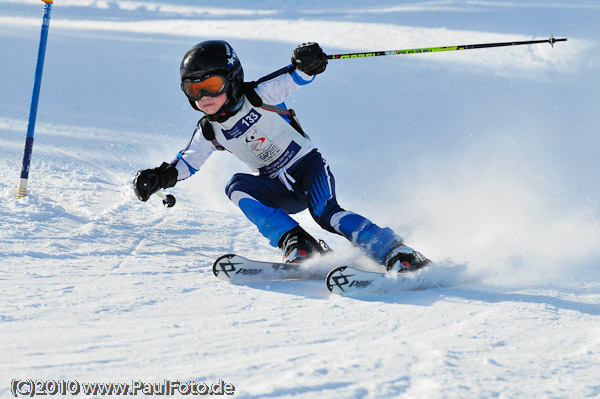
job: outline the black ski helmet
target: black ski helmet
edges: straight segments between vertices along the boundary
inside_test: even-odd
[[[218,40],[209,40],[197,44],[190,49],[185,55],[180,66],[180,71],[181,81],[187,79],[200,78],[209,74],[219,74],[225,77],[229,81],[228,98],[229,100],[219,112],[219,116],[228,118],[240,109],[243,102],[243,84],[244,78],[243,69],[238,57],[234,50],[226,41]],[[194,109],[199,110],[193,100],[188,98],[190,104]]]

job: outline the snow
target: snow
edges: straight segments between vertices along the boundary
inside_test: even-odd
[[[15,201],[31,97],[43,2],[36,0],[0,0],[0,336],[0,397],[9,397],[12,379],[75,380],[81,382],[184,381],[232,383],[239,398],[533,398],[600,398],[600,231],[598,154],[600,149],[598,26],[600,8],[595,0],[536,2],[488,1],[315,1],[145,1],[54,1],[27,197]],[[217,153],[197,175],[168,191],[177,197],[175,208],[164,208],[158,196],[143,204],[135,198],[130,184],[137,170],[168,162],[187,143],[198,118],[179,89],[178,65],[187,48],[210,37],[229,40],[241,58],[247,79],[258,78],[288,63],[294,45],[317,40],[327,53],[411,48],[547,38],[551,33],[569,40],[557,44],[333,61],[314,84],[293,94],[288,101],[332,167],[341,205],[397,230],[410,245],[448,266],[424,274],[426,284],[413,289],[359,297],[330,295],[322,280],[228,284],[214,277],[210,267],[218,255],[235,252],[257,259],[279,260],[280,256],[226,198],[223,188],[232,173],[247,169],[229,154]],[[375,267],[340,237],[324,232],[304,213],[297,216],[305,228],[334,247],[337,262]]]

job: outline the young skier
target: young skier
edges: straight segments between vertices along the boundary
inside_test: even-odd
[[[341,208],[336,199],[334,178],[327,163],[298,124],[293,111],[286,108],[284,100],[293,91],[312,82],[317,74],[324,72],[328,62],[325,54],[317,43],[304,43],[293,51],[290,65],[254,82],[245,82],[242,66],[234,50],[226,41],[203,41],[190,49],[185,55],[180,65],[181,87],[193,108],[206,114],[198,123],[189,143],[170,164],[164,163],[160,167],[138,171],[134,181],[134,190],[140,201],[147,201],[150,196],[162,188],[170,187],[194,174],[214,150],[227,150],[249,166],[253,174],[237,173],[227,184],[225,190],[229,198],[273,245],[282,249],[285,262],[300,262],[327,249],[306,232],[290,215],[308,209],[312,217],[323,229],[343,236],[389,270],[406,271],[416,270],[430,262],[423,255],[404,244],[402,239],[389,228],[381,228],[364,217]]]

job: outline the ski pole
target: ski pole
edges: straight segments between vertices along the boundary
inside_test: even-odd
[[[19,199],[26,196],[29,171],[33,144],[36,118],[40,91],[46,47],[53,0],[41,0],[45,3],[44,8],[40,39],[35,73],[34,84],[30,109],[28,126],[25,143],[21,174],[17,191],[16,198]]]
[[[163,205],[164,205],[169,208],[174,206],[176,202],[176,200],[174,196],[170,194],[166,194],[162,191],[158,191],[157,193],[156,191],[157,196],[163,200]]]
[[[520,41],[493,43],[464,45],[437,47],[423,48],[380,51],[376,51],[353,53],[327,55],[327,59],[338,59],[357,58],[379,56],[383,56],[404,54],[427,53],[436,52],[462,50],[487,48],[534,44],[543,43],[550,43],[553,48],[555,42],[567,41],[567,38],[556,39],[551,35],[549,39],[541,40]]]

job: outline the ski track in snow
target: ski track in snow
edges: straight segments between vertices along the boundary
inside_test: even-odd
[[[168,55],[135,51],[135,45],[185,48],[196,38],[170,39],[165,36],[182,34],[168,24],[133,29],[162,12],[170,18],[195,8],[180,1],[153,3],[97,1],[78,2],[77,18],[60,21],[60,2],[55,2],[42,94],[27,198],[15,202],[33,69],[21,67],[22,60],[30,61],[39,37],[37,14],[24,21],[23,10],[40,11],[39,1],[5,1],[0,20],[11,25],[1,28],[4,69],[0,128],[0,398],[9,397],[12,378],[100,382],[161,381],[165,379],[213,383],[221,379],[234,385],[237,398],[569,398],[600,397],[600,285],[598,281],[598,219],[592,208],[558,217],[546,202],[536,214],[523,204],[544,194],[517,190],[531,182],[523,177],[512,186],[493,175],[453,185],[452,190],[475,190],[467,196],[490,199],[479,190],[515,187],[513,201],[500,201],[512,211],[524,209],[515,219],[489,215],[472,203],[473,215],[461,207],[465,199],[445,196],[444,186],[415,191],[422,209],[401,198],[395,207],[413,210],[410,221],[423,221],[433,238],[417,227],[407,232],[417,248],[464,255],[405,278],[402,286],[381,287],[385,293],[346,297],[329,294],[322,280],[226,283],[212,276],[211,264],[218,255],[235,252],[256,260],[279,260],[279,251],[269,247],[255,229],[226,199],[222,186],[239,165],[222,157],[207,163],[206,170],[170,191],[179,198],[176,206],[167,210],[155,196],[146,203],[137,202],[130,185],[136,170],[165,161],[184,145],[195,121],[188,108],[158,110],[157,102],[182,104],[176,81],[157,82],[152,90],[135,80],[126,63],[141,61],[151,76],[167,75],[160,60]],[[102,37],[94,50],[101,67],[91,71],[74,70],[72,83],[56,88],[73,63],[80,66],[65,30],[82,33],[96,9],[117,13],[132,10],[136,20],[110,27],[120,29],[120,39]],[[565,62],[571,56],[585,64],[595,60],[581,60],[585,39],[560,53],[534,49],[521,51],[523,64],[469,54],[467,64],[502,86],[503,69],[546,71],[548,61],[567,75],[586,68]],[[277,12],[292,30],[267,44],[291,50],[277,42],[296,43],[301,29],[317,27],[325,40],[338,47],[339,31],[358,36],[357,24],[342,22],[329,26],[316,18],[338,12],[311,2],[315,20],[306,12],[298,22],[286,19],[291,10]],[[297,217],[312,234],[324,238],[333,248],[335,262],[377,268],[339,237],[320,231],[305,213]],[[506,2],[415,2],[418,11],[461,13],[487,7],[511,8]],[[374,32],[390,30],[425,40],[438,37],[444,29],[392,29],[387,22],[371,26]],[[517,233],[532,227],[557,227],[530,250]],[[213,8],[208,14],[216,18],[247,17],[245,7]],[[383,1],[365,10],[363,2],[349,2],[346,16],[356,10],[377,15],[391,5]],[[270,39],[253,36],[240,44],[247,55]],[[597,113],[573,121],[581,138]],[[247,21],[231,37],[244,38],[260,22]],[[444,67],[419,69],[422,86]],[[580,1],[568,7],[597,13],[597,5]],[[339,90],[349,69],[332,67]],[[542,242],[566,242],[567,249],[554,244],[556,263]],[[422,166],[411,150],[402,167]],[[385,199],[363,204],[365,209],[391,206]],[[304,117],[308,125],[328,122],[327,116]],[[457,165],[449,164],[450,174],[438,177],[452,184]],[[229,20],[215,20],[209,26],[213,35]],[[478,32],[465,30],[450,37],[476,37]],[[132,87],[143,97],[139,103],[129,100]],[[356,46],[369,46],[374,37],[366,35]],[[18,52],[11,44],[17,37],[26,48]],[[178,55],[167,62],[177,73]],[[366,148],[355,157],[375,158]],[[258,60],[248,60],[248,70],[256,71]],[[509,219],[508,231],[518,237],[507,237],[502,223]],[[510,140],[518,140],[523,132],[516,127]],[[255,13],[257,19],[269,14],[271,8]],[[554,1],[551,8],[560,11],[565,4]],[[530,261],[542,254],[541,265]],[[65,1],[66,12],[76,4]],[[431,212],[449,206],[450,212]],[[161,95],[145,98],[151,90]],[[90,87],[98,98],[89,99]],[[325,98],[328,90],[316,87]],[[338,174],[348,176],[340,165]]]

